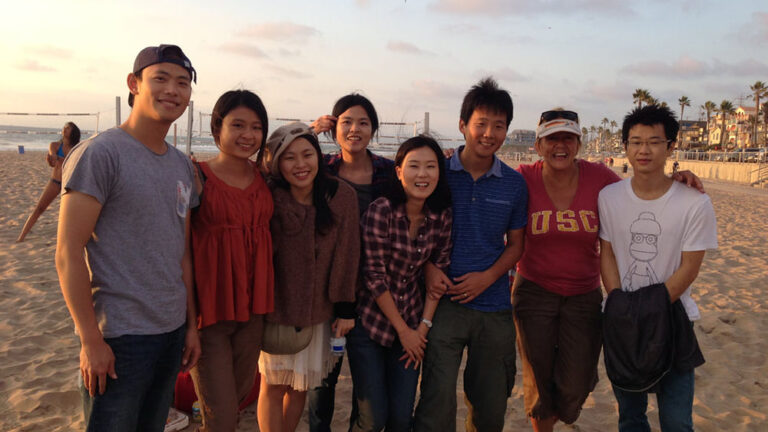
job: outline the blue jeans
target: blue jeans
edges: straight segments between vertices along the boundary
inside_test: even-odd
[[[411,431],[412,417],[419,374],[419,369],[412,366],[405,368],[405,360],[398,360],[403,354],[403,349],[398,339],[391,347],[385,347],[371,340],[367,332],[358,321],[355,326],[347,335],[347,349],[352,377],[356,390],[356,397],[358,408],[358,416],[352,419],[350,430],[355,432],[370,431],[376,432],[381,431],[386,427],[387,432]]]
[[[162,432],[173,400],[174,385],[179,371],[184,347],[186,329],[184,325],[169,333],[154,335],[128,335],[104,339],[112,350],[115,357],[115,371],[118,378],[114,380],[108,377],[105,394],[92,397],[81,383],[81,391],[87,431],[92,432],[104,431],[115,432],[155,431]]]
[[[656,385],[656,394],[659,411],[659,419],[662,432],[693,431],[692,410],[694,391],[694,370],[682,372],[673,369]],[[614,386],[613,390],[619,406],[619,432],[650,432],[650,427],[646,415],[648,392],[630,392],[619,389]]]

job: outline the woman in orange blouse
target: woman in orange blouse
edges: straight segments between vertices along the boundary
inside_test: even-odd
[[[195,280],[202,354],[192,374],[201,405],[204,431],[234,431],[237,425],[238,404],[246,397],[253,386],[262,342],[264,315],[274,310],[273,285],[272,241],[268,225],[273,212],[272,196],[255,162],[249,160],[262,146],[268,125],[267,113],[259,97],[248,90],[228,91],[219,98],[212,112],[211,131],[220,153],[211,160],[199,164],[201,203],[192,218],[192,236]]]

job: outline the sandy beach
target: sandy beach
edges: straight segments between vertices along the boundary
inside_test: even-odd
[[[59,431],[82,430],[84,426],[77,383],[79,346],[72,323],[60,292],[54,264],[56,225],[59,203],[58,198],[39,220],[25,242],[17,244],[15,239],[49,177],[51,169],[45,164],[43,152],[16,153],[0,151],[0,267],[0,427],[0,431]],[[694,325],[707,363],[696,370],[694,420],[697,431],[768,431],[768,278],[768,190],[728,183],[705,181],[705,186],[712,199],[718,218],[719,250],[707,253],[693,292],[704,317]],[[601,362],[599,384],[586,403],[580,418],[573,426],[559,425],[555,430],[604,431],[616,430],[617,415],[616,404]],[[338,388],[334,430],[346,430],[351,404],[351,380],[346,363]],[[505,431],[530,430],[523,408],[520,374],[508,404]],[[243,413],[238,431],[256,431],[256,408],[252,404]],[[465,414],[460,376],[457,391],[461,431]],[[655,402],[652,397],[649,411],[654,430],[658,430]],[[305,416],[298,430],[308,430]]]

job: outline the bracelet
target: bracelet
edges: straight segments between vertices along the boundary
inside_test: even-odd
[[[421,322],[423,322],[427,327],[431,329],[433,325],[432,321],[425,318],[422,318]]]

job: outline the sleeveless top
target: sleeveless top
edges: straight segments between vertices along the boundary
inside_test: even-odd
[[[222,321],[248,321],[252,314],[265,314],[273,311],[274,304],[274,282],[272,242],[269,225],[274,209],[271,193],[254,163],[253,167],[255,176],[253,181],[245,190],[230,186],[217,177],[205,161],[198,164],[206,178],[199,208],[193,214],[191,231],[196,293],[198,304],[198,327],[200,328]]]

